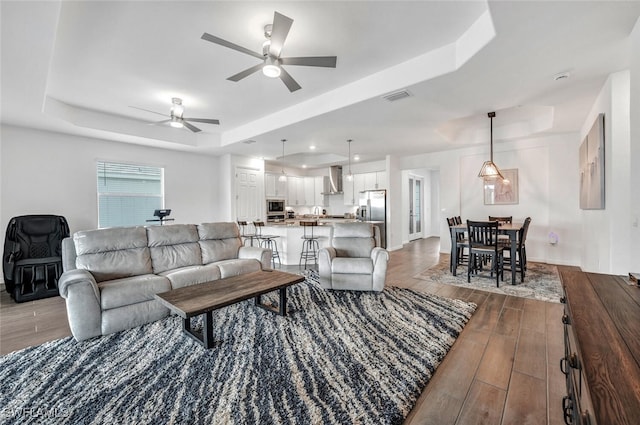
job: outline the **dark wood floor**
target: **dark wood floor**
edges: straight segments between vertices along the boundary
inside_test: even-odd
[[[562,308],[560,304],[524,299],[435,283],[413,278],[418,273],[439,261],[439,239],[430,237],[407,244],[400,250],[391,252],[387,281],[388,285],[400,286],[474,302],[478,308],[427,386],[407,419],[406,424],[460,425],[483,424],[491,425],[524,424],[563,424],[561,402],[565,390],[564,377],[559,369],[559,361],[563,354]],[[12,351],[70,335],[63,299],[56,297],[16,305],[3,290],[0,296],[0,353],[5,354]]]

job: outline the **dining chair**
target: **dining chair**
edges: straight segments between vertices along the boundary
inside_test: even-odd
[[[447,224],[448,224],[451,238],[450,272],[454,270],[453,262],[454,237],[456,238],[457,254],[457,262],[456,266],[464,264],[468,259],[468,254],[469,253],[465,254],[465,248],[468,251],[469,246],[468,241],[463,233],[454,233],[452,227],[457,224],[455,216],[450,218],[446,218]]]
[[[470,282],[472,272],[476,274],[483,269],[483,258],[491,259],[491,278],[495,272],[496,278],[496,284],[499,288],[499,281],[503,273],[503,251],[498,242],[498,221],[475,221],[467,220],[467,227],[469,246],[469,254],[467,276],[467,281]]]
[[[512,224],[513,220],[513,217],[511,216],[488,216],[488,220],[491,221],[497,221],[502,224]]]
[[[516,259],[516,271],[520,272],[521,282],[524,282],[525,274],[527,269],[526,252],[526,246],[525,244],[529,226],[532,218],[527,216],[522,227],[518,232],[517,238]],[[510,253],[510,246],[506,244],[502,246],[503,256],[503,270],[511,271],[511,268],[505,266],[510,264],[510,256],[504,257],[504,253]]]
[[[491,221],[496,221],[500,224],[498,225],[508,224],[512,224],[513,218],[512,216],[488,216],[488,220]],[[500,242],[503,242],[508,243],[509,241],[509,236],[507,235],[499,235]]]

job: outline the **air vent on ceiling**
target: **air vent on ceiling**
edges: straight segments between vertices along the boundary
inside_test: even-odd
[[[382,96],[382,98],[390,102],[392,102],[412,96],[411,95],[411,94],[408,90],[404,89],[399,91],[387,94],[387,95]]]
[[[254,140],[246,140],[242,142],[245,144],[252,144],[257,142]]]

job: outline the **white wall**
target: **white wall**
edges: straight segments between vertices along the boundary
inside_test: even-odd
[[[494,161],[503,169],[517,168],[519,175],[519,203],[515,205],[484,205],[482,180],[476,176],[488,154],[488,146],[447,151],[402,158],[400,166],[404,170],[425,167],[439,170],[439,214],[433,213],[441,240],[441,252],[450,252],[450,238],[445,218],[458,215],[464,219],[485,219],[489,215],[513,215],[515,221],[522,221],[528,216],[533,217],[527,241],[528,258],[533,261],[551,262],[556,264],[579,265],[580,259],[579,250],[581,233],[579,224],[577,158],[578,134],[570,134],[511,142],[494,142]],[[555,246],[548,244],[548,234],[551,230],[560,235],[560,242]]]
[[[236,169],[239,167],[251,169],[257,172],[257,185],[260,199],[264,200],[264,179],[265,163],[263,159],[245,157],[227,154],[219,158],[219,168],[214,179],[212,179],[213,184],[219,187],[219,195],[215,202],[216,206],[215,210],[223,220],[220,221],[237,221],[236,206]],[[266,204],[262,202],[260,215],[266,221]]]
[[[98,220],[96,182],[96,160],[106,160],[145,164],[163,167],[165,172],[165,206],[172,209],[172,216],[176,223],[195,223],[221,221],[222,217],[216,213],[216,201],[219,195],[215,182],[218,159],[214,157],[73,136],[3,125],[0,129],[0,180],[0,238],[4,241],[4,233],[10,217],[28,214],[53,214],[66,216],[72,231],[97,228]]]
[[[631,244],[629,251],[630,257],[629,272],[640,272],[640,244],[636,242],[640,240],[640,165],[640,122],[640,18],[639,18],[630,37],[631,52],[630,87],[631,96],[630,105],[630,116],[633,117],[630,121],[630,164],[632,164],[630,172],[631,191],[629,196],[630,200],[631,221],[629,235],[630,240],[635,242]]]
[[[631,225],[630,202],[631,189],[630,180],[630,74],[627,70],[610,75],[585,120],[581,133],[581,140],[587,134],[598,114],[605,113],[605,210],[583,210],[581,214],[582,222],[582,233],[581,266],[584,271],[604,273],[625,274],[629,272],[630,252],[631,243],[630,234]],[[633,189],[638,190],[637,185]]]

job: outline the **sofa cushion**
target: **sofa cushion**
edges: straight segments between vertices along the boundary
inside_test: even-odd
[[[220,279],[221,275],[220,270],[216,264],[209,264],[208,265],[196,266],[191,266],[180,268],[181,269],[170,270],[160,273],[160,275],[167,277],[171,283],[172,289],[198,284]]]
[[[110,228],[76,232],[73,236],[73,240],[77,256],[75,262],[76,268],[89,271],[98,282],[152,273],[151,257],[147,244],[147,235],[144,227],[129,227],[127,228]]]
[[[350,223],[333,223],[333,237],[341,238],[344,237],[367,238],[373,238],[373,226],[369,223],[363,223],[354,222]]]
[[[152,226],[147,228],[147,234],[150,253],[152,261],[153,273],[158,273],[183,267],[202,264],[202,258],[200,248],[197,242],[198,236],[196,225],[180,224],[175,225],[157,226]]]
[[[331,244],[336,251],[336,257],[369,257],[373,248],[375,247],[375,240],[372,238],[358,238],[344,237],[336,238],[334,237]]]
[[[235,276],[261,270],[261,264],[259,260],[253,259],[237,259],[233,260],[226,260],[215,263],[220,270],[221,278],[223,279],[228,277]]]
[[[108,281],[97,284],[100,291],[100,303],[103,310],[111,309],[155,299],[153,294],[164,292],[171,290],[171,284],[168,278],[161,276],[150,274],[145,275],[125,278]]]
[[[373,271],[373,261],[369,258],[344,258],[338,257],[333,259],[332,266],[332,273],[341,274],[371,274]]]
[[[239,238],[240,236],[238,227],[236,223],[230,222],[220,222],[216,223],[204,223],[197,226],[198,233],[201,240],[216,239],[220,239]]]
[[[222,222],[218,223],[205,223],[198,226],[198,232],[200,239],[200,243],[203,264],[207,264],[220,261],[238,258],[238,251],[242,245],[237,224],[230,222]]]
[[[202,260],[203,264],[207,264],[224,260],[237,259],[239,250],[242,245],[240,239],[232,238],[231,239],[209,240],[203,240],[199,241],[202,255]]]

